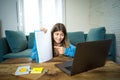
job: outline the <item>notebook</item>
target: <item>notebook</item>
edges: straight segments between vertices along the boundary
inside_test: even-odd
[[[38,54],[38,59],[39,61],[37,62],[42,63],[48,61],[53,58],[52,46],[51,35],[51,31],[48,30],[47,33],[44,33],[43,31],[37,30],[39,31],[35,31],[35,36],[36,46]]]
[[[99,41],[95,41],[80,43],[77,44],[76,49],[75,55],[73,59],[72,60],[57,64],[54,65],[57,66],[59,68],[61,68],[59,69],[65,72],[65,73],[69,75],[73,75],[83,72],[94,69],[98,67],[101,67],[105,65],[106,60],[108,56],[109,51],[112,41],[113,40],[103,40]]]

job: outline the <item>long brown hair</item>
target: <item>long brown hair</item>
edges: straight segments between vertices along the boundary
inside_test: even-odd
[[[52,45],[53,49],[52,47],[53,51],[53,57],[58,56],[59,55],[54,48],[55,44],[53,37],[54,32],[58,31],[62,31],[64,34],[64,38],[60,44],[62,45],[60,46],[66,47],[64,48],[69,47],[69,44],[67,32],[65,25],[61,23],[56,23],[53,27],[51,32],[52,40]]]

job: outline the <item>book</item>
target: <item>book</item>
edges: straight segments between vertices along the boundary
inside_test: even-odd
[[[29,73],[42,73],[44,69],[43,67],[33,67],[32,69],[31,67],[31,72]]]
[[[19,66],[16,71],[15,74],[16,75],[18,75],[29,74],[30,70],[30,66]]]

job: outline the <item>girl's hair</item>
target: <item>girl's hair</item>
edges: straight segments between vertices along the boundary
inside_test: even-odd
[[[54,32],[58,31],[62,31],[64,34],[64,38],[62,42],[61,41],[61,46],[68,47],[69,47],[69,44],[67,32],[65,25],[61,23],[56,23],[53,27],[51,33],[53,45],[54,45],[54,41],[53,36]]]

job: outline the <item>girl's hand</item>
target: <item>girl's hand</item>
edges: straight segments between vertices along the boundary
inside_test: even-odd
[[[58,50],[59,54],[64,54],[65,47],[64,49],[64,47],[54,46],[54,48],[56,48]]]
[[[45,33],[47,32],[47,29],[43,27],[42,27],[39,29]]]

